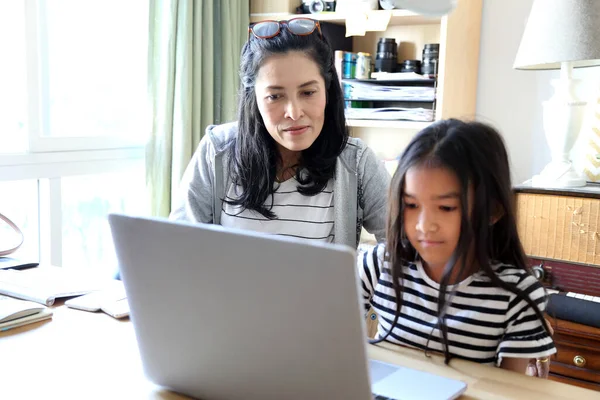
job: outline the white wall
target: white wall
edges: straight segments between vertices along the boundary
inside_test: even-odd
[[[553,91],[549,80],[559,77],[558,71],[519,71],[512,68],[520,41],[533,0],[483,0],[483,7],[477,101],[477,115],[480,120],[493,124],[503,134],[510,154],[513,183],[520,183],[541,171],[550,159],[550,152],[544,136],[542,120],[542,102],[550,97]],[[590,84],[586,86],[585,95],[596,95],[600,68],[575,69],[574,76],[589,80]],[[579,140],[573,153],[580,151],[583,141]]]

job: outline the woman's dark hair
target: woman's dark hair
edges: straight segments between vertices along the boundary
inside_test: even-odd
[[[468,266],[476,265],[495,285],[513,293],[521,300],[526,301],[549,332],[545,319],[534,301],[514,284],[503,281],[495,273],[492,267],[493,263],[501,262],[530,273],[523,248],[519,239],[515,217],[514,200],[511,183],[508,155],[502,138],[496,130],[486,124],[449,119],[437,122],[419,132],[405,149],[390,185],[388,212],[386,259],[389,263],[397,304],[394,320],[389,331],[383,337],[371,342],[378,342],[386,339],[398,321],[402,305],[402,266],[414,261],[419,256],[407,238],[403,225],[405,173],[412,167],[444,168],[455,174],[461,186],[461,228],[457,246],[445,267],[440,284],[438,303],[438,328],[442,335],[441,340],[447,364],[451,358],[448,347],[448,330],[446,322],[446,311],[452,301],[452,293],[447,297],[451,274],[456,265],[459,278],[469,271]],[[473,197],[472,208],[469,214],[468,189],[472,188]],[[490,222],[499,217],[496,223]],[[456,260],[462,260],[458,266]]]
[[[302,52],[316,63],[325,82],[326,94],[326,103],[323,128],[315,142],[307,149],[302,151],[301,163],[296,170],[296,178],[299,182],[298,191],[305,195],[315,195],[322,191],[334,175],[336,160],[346,145],[348,138],[348,133],[345,121],[343,96],[335,68],[333,53],[326,39],[316,30],[311,35],[299,36],[291,33],[282,25],[280,34],[270,39],[259,39],[253,36],[246,42],[241,52],[240,85],[238,116],[238,134],[229,148],[230,159],[228,168],[233,184],[241,186],[241,192],[237,199],[224,199],[227,203],[256,211],[268,218],[276,217],[269,207],[265,207],[265,202],[272,193],[276,176],[277,166],[281,161],[275,140],[268,133],[258,108],[255,91],[256,78],[260,68],[270,56],[295,51]]]

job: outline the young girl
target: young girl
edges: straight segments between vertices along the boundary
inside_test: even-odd
[[[546,303],[545,291],[528,270],[516,226],[508,158],[501,136],[492,128],[481,123],[446,120],[438,122],[423,130],[409,144],[400,161],[391,183],[387,229],[387,248],[380,244],[363,254],[358,261],[365,308],[372,306],[379,316],[375,343],[384,340],[417,348],[442,352],[446,362],[455,357],[525,373],[530,359],[538,358],[537,369],[547,370],[548,357],[556,351],[542,313]]]

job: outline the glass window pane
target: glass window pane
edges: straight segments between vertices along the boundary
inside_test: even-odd
[[[14,222],[24,234],[24,240],[23,244],[18,251],[9,256],[11,257],[39,261],[39,230],[38,197],[38,184],[36,180],[27,180],[23,181],[5,181],[0,182],[0,212]],[[12,247],[18,243],[18,237],[10,227],[2,221],[0,221],[0,249],[5,250]]]
[[[147,107],[146,95],[147,81],[148,2],[137,0],[114,0],[92,1],[70,0],[48,0],[39,2],[42,6],[41,13],[45,17],[45,31],[41,31],[42,48],[47,47],[48,104],[48,114],[45,132],[48,136],[61,137],[117,136],[123,138],[142,141],[147,135],[144,128],[147,124],[144,117]]]
[[[145,174],[143,160],[138,167],[118,172],[94,175],[66,177],[61,180],[63,211],[63,266],[69,267],[94,268],[111,274],[117,271],[117,263],[107,218],[108,213],[117,212],[138,215],[149,215],[149,207],[145,187]]]
[[[0,6],[0,108],[0,153],[26,152],[27,144],[26,117],[27,106],[26,102],[27,96],[26,71],[24,3],[20,1],[1,1]]]

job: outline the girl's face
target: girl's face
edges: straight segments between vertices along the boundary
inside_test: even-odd
[[[405,231],[408,239],[420,256],[427,271],[431,273],[431,278],[435,280],[440,277],[445,266],[451,257],[458,243],[461,230],[461,202],[460,198],[461,188],[459,181],[455,174],[447,169],[420,166],[410,167],[405,176],[404,194],[403,198],[404,206],[403,218]],[[469,189],[469,202],[472,203],[472,191]]]
[[[326,101],[326,94],[325,83],[319,71],[318,65],[310,58],[301,52],[292,51],[281,55],[273,55],[266,60],[259,70],[257,77],[255,89],[258,107],[267,130],[277,143],[284,163],[288,160],[296,160],[300,151],[310,148],[323,129]]]

